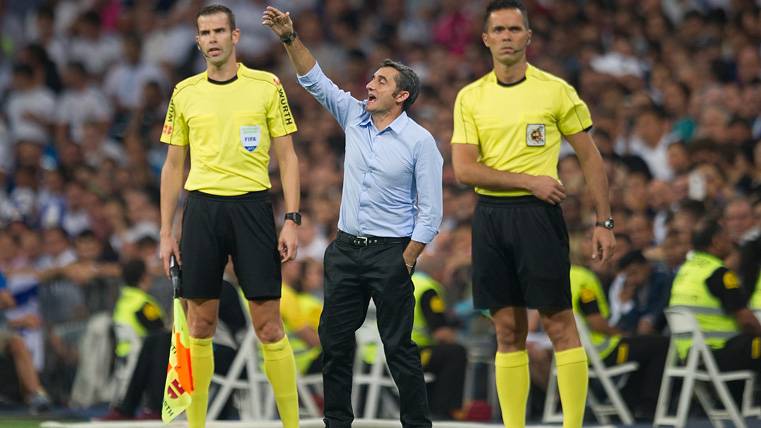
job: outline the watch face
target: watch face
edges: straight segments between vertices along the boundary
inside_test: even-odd
[[[614,221],[611,217],[603,222],[603,226],[608,229],[613,229],[614,227]]]
[[[286,220],[291,220],[298,225],[301,225],[301,217],[300,213],[296,212],[292,212],[294,213],[288,213],[284,216]]]

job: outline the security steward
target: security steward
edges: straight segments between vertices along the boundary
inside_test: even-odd
[[[702,221],[693,232],[692,238],[693,250],[679,270],[672,286],[669,307],[685,307],[694,311],[700,328],[705,335],[707,344],[712,350],[719,369],[723,371],[752,370],[761,375],[761,325],[747,305],[747,295],[737,275],[726,267],[723,261],[732,251],[732,242],[728,234],[724,232],[719,222],[713,219]],[[680,357],[685,358],[691,345],[690,339],[679,339],[676,344]]]
[[[139,259],[134,259],[126,262],[122,267],[122,274],[124,281],[124,286],[122,287],[113,312],[112,319],[115,325],[117,342],[115,353],[118,358],[126,358],[132,350],[131,345],[130,334],[122,334],[123,330],[128,329],[141,339],[145,338],[148,334],[163,330],[165,318],[162,309],[155,299],[146,291],[150,288],[145,263]]]
[[[639,364],[637,371],[629,377],[622,391],[623,398],[637,419],[652,419],[656,407],[664,367],[669,346],[669,338],[661,336],[623,336],[621,331],[607,322],[610,313],[607,300],[599,279],[591,270],[579,265],[571,265],[570,277],[573,309],[575,313],[583,318],[590,333],[590,339],[606,365],[611,366],[633,361]]]
[[[425,372],[433,374],[433,381],[427,384],[430,409],[433,419],[453,419],[462,406],[467,356],[466,348],[457,342],[456,333],[456,321],[447,315],[444,291],[440,283],[426,273],[416,272],[412,277],[414,287],[415,305],[412,338],[420,349],[422,366]]]

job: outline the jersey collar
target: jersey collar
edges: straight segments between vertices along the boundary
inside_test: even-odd
[[[400,115],[391,122],[388,127],[397,134],[400,134],[409,122],[409,117],[404,110]],[[371,125],[371,116],[366,110],[361,117],[358,123],[362,127]]]

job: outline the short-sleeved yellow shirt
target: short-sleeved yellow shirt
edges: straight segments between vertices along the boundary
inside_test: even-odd
[[[267,72],[250,69],[240,64],[235,78],[227,82],[214,82],[209,80],[206,71],[176,84],[168,109],[160,141],[169,144],[190,147],[191,169],[185,185],[185,190],[195,190],[222,196],[237,195],[271,188],[268,168],[271,139],[295,132],[297,128],[283,87],[275,75]]]
[[[493,169],[501,171],[534,175],[545,175],[558,178],[557,167],[562,135],[571,135],[584,131],[593,125],[588,107],[579,97],[573,87],[561,79],[528,64],[525,79],[512,85],[504,85],[499,83],[493,71],[459,91],[454,108],[454,130],[452,138],[452,144],[473,144],[479,146],[479,162]],[[504,191],[475,187],[478,194],[493,196],[515,196],[530,195],[530,192],[520,189]]]

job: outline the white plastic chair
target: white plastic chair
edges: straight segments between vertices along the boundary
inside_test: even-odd
[[[679,307],[665,309],[666,316],[671,333],[671,342],[668,353],[653,426],[665,425],[680,428],[685,426],[693,394],[695,395],[714,426],[718,428],[723,427],[723,420],[731,420],[735,427],[746,428],[744,417],[761,415],[761,408],[752,406],[752,398],[755,375],[752,371],[743,371],[721,372],[718,367],[693,312],[689,308]],[[744,381],[742,411],[738,410],[726,384],[730,381]],[[673,378],[682,378],[683,380],[676,412],[673,416],[668,414]],[[674,340],[679,338],[691,338],[692,345],[685,363],[681,365]],[[712,386],[724,408],[716,408],[710,392]]]
[[[117,405],[124,396],[138,359],[142,345],[142,340],[131,326],[127,324],[117,323],[113,323],[112,327],[115,335],[115,345],[125,341],[130,343],[129,354],[122,358],[117,357],[114,368],[113,379],[116,384],[112,401],[112,406]]]
[[[275,399],[265,373],[260,370],[258,352],[258,341],[249,312],[248,303],[245,299],[241,298],[241,303],[247,322],[247,331],[237,351],[230,368],[225,375],[213,374],[211,383],[218,388],[207,412],[207,420],[216,420],[221,412],[225,403],[234,391],[238,391],[237,402],[241,415],[241,420],[267,420],[275,418]],[[322,380],[321,374],[303,376],[297,375],[297,387],[300,403],[304,408],[306,415],[313,417],[321,417],[322,413],[307,385],[317,385],[321,390]],[[245,366],[247,379],[240,379]]]
[[[586,351],[589,363],[589,379],[598,379],[608,400],[602,400],[596,396],[593,388],[588,388],[587,405],[592,411],[598,421],[603,424],[610,423],[609,415],[615,415],[626,425],[633,425],[633,419],[630,411],[619,393],[619,389],[624,385],[630,374],[638,369],[638,364],[634,362],[629,362],[612,366],[606,366],[597,349],[592,343],[585,321],[576,315],[576,322],[582,345]],[[557,383],[557,370],[554,357],[553,358],[544,409],[543,423],[562,422],[562,412],[557,411],[558,404]]]

